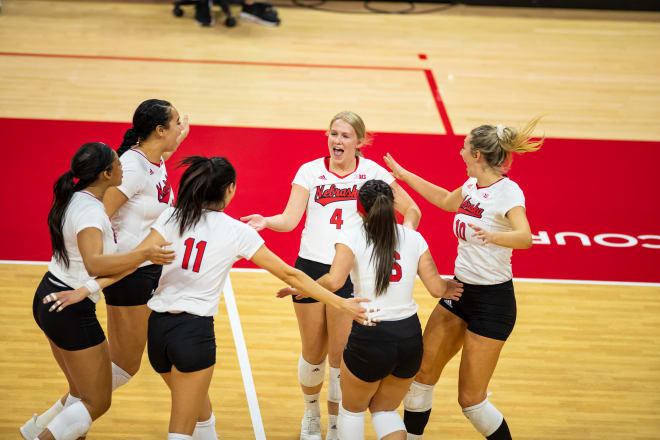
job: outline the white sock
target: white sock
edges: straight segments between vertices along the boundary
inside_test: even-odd
[[[217,434],[215,430],[215,424],[216,420],[213,412],[208,420],[196,423],[196,426],[192,436],[193,440],[217,440]]]
[[[419,435],[408,433],[407,434],[406,440],[422,440],[422,435]]]
[[[168,433],[168,440],[192,440],[193,438],[192,436],[183,434],[173,433]]]
[[[336,415],[328,414],[328,420],[326,438],[329,439],[337,439],[338,437],[337,421],[338,415]]]
[[[335,429],[336,431],[337,419],[338,415],[336,415],[328,414],[328,430],[333,429]]]
[[[80,398],[76,397],[73,396],[69,393],[65,402],[64,407],[65,408],[81,400]]]
[[[304,400],[305,402],[306,412],[310,412],[316,416],[320,416],[320,401],[319,403],[320,392],[315,394],[303,394]]]
[[[40,415],[38,417],[36,421],[37,426],[45,428],[55,416],[57,416],[64,408],[59,398],[51,407]]]
[[[111,364],[112,372],[112,391],[114,391],[118,388],[127,383],[132,377],[132,376],[114,363],[114,362]]]

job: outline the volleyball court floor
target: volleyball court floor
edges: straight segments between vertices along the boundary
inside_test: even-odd
[[[660,382],[657,373],[657,288],[660,284],[660,198],[649,182],[657,166],[647,156],[660,148],[660,141],[556,138],[549,134],[541,151],[516,158],[509,176],[522,187],[536,244],[529,250],[514,252],[513,262],[521,314],[516,331],[498,368],[493,388],[521,438],[540,438],[534,433],[543,432],[552,438],[603,438],[602,433],[624,433],[623,419],[645,426],[643,432],[653,432],[660,424],[647,404],[657,401],[652,388]],[[29,314],[32,294],[43,267],[16,266],[12,263],[48,261],[50,249],[46,220],[54,180],[67,169],[72,153],[84,142],[101,141],[116,147],[129,125],[127,118],[104,117],[92,103],[83,112],[87,117],[43,119],[5,111],[0,126],[6,154],[3,164],[4,184],[0,186],[0,255],[2,278],[21,288],[0,288],[5,307],[0,307],[2,354],[0,383],[9,396],[0,399],[0,434],[9,439],[31,411],[45,408],[62,390],[63,380]],[[279,282],[250,273],[234,272],[232,278],[238,309],[224,300],[216,323],[220,361],[211,388],[221,438],[296,438],[302,408],[295,379],[295,362],[299,342],[291,305],[262,295],[259,289],[275,292]],[[235,166],[238,174],[238,194],[226,212],[235,217],[257,212],[268,215],[281,212],[287,201],[293,176],[300,165],[327,152],[323,126],[313,129],[234,126],[230,123],[197,123],[193,118],[190,136],[167,164],[175,191],[181,171],[174,164],[185,156],[198,154],[226,156]],[[409,169],[443,187],[456,188],[465,180],[465,167],[458,154],[465,133],[455,134],[451,109],[446,109],[430,69],[404,67],[392,72],[418,75],[414,81],[420,106],[413,111],[438,125],[426,135],[415,130],[378,130],[364,155],[383,165],[382,156],[388,152]],[[160,438],[165,430],[169,407],[166,389],[144,358],[142,370],[128,388],[117,393],[114,407],[93,427],[89,438]],[[451,275],[456,247],[451,214],[443,213],[412,193],[423,212],[420,230],[429,243],[440,273]],[[478,438],[457,410],[454,397],[457,363],[451,362],[441,387],[443,400],[429,427],[431,438],[447,429],[459,438]],[[169,63],[176,71],[186,60],[55,54],[31,54],[1,51],[0,60],[15,60],[38,67],[57,57],[61,61]],[[302,224],[292,233],[261,232],[269,247],[290,263],[295,259]],[[55,110],[86,98],[87,88],[76,89],[72,80],[69,91],[44,102]],[[257,70],[264,67],[302,68],[312,76],[333,66],[256,62],[242,64]],[[419,287],[416,291],[423,323],[433,305]],[[617,399],[628,404],[615,415],[601,408],[616,406]],[[638,296],[626,297],[618,288],[639,287]],[[67,83],[66,72],[52,71],[53,80]],[[143,89],[158,77],[145,75]],[[388,93],[395,85],[382,85],[381,93]],[[236,267],[250,269],[251,263],[239,262]],[[569,391],[552,395],[560,386]],[[610,372],[625,367],[627,374]],[[247,342],[247,357],[240,345]],[[184,67],[197,69],[202,62]],[[104,324],[103,306],[98,313]],[[634,438],[654,438],[644,434]]]

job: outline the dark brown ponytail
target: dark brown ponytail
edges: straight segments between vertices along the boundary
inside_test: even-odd
[[[374,245],[370,261],[375,261],[376,273],[376,287],[375,296],[381,296],[388,288],[393,265],[395,261],[395,250],[398,243],[398,233],[396,219],[394,211],[394,198],[391,187],[382,180],[368,180],[361,188],[358,196],[359,200],[367,214],[364,219],[364,225],[368,245]]]

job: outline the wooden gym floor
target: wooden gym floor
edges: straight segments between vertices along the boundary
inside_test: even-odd
[[[0,24],[0,118],[106,121],[128,121],[138,101],[154,96],[165,97],[190,116],[192,124],[227,126],[320,129],[335,112],[348,107],[365,116],[370,130],[409,133],[447,133],[422,73],[407,68],[432,69],[454,132],[464,134],[475,125],[495,119],[518,125],[538,114],[545,115],[542,130],[554,137],[642,140],[660,140],[660,14],[458,7],[427,14],[409,15],[341,14],[281,6],[282,27],[270,29],[241,21],[237,28],[200,28],[193,23],[189,7],[183,19],[174,19],[166,3],[4,0]],[[515,330],[504,350],[490,388],[516,439],[660,439],[660,341],[660,286],[583,285],[517,282],[519,316]],[[231,276],[267,439],[297,439],[303,408],[295,374],[300,341],[290,301],[276,300],[273,293],[283,284],[264,273],[234,272]],[[25,264],[0,264],[0,439],[20,438],[18,427],[34,412],[41,412],[65,391],[64,379],[31,315],[32,295],[45,267]],[[169,393],[145,357],[138,376],[113,396],[113,408],[93,425],[87,439],[165,439],[169,413]],[[224,302],[215,323],[219,355],[211,391],[220,439],[255,438]],[[435,406],[425,439],[480,439],[461,413],[456,401],[458,357],[449,364],[435,391]],[[419,284],[415,292],[423,324],[435,303]],[[360,9],[361,4],[333,2],[324,7]],[[381,66],[380,70],[344,69],[340,66]],[[105,306],[100,302],[97,313],[105,326]],[[11,146],[4,144],[5,160],[11,159]],[[393,10],[406,4],[375,4]],[[367,422],[366,439],[376,438]],[[314,69],[315,64],[338,68]]]

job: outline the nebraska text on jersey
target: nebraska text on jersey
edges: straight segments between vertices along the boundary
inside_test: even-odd
[[[357,185],[353,185],[352,188],[338,188],[333,184],[327,189],[325,189],[325,185],[317,186],[314,201],[323,206],[325,206],[330,203],[341,201],[354,200],[358,198],[358,189]]]
[[[482,216],[484,209],[479,207],[480,203],[478,201],[475,205],[471,203],[469,196],[466,196],[461,204],[458,209],[457,213],[466,215],[478,218],[482,218]]]

